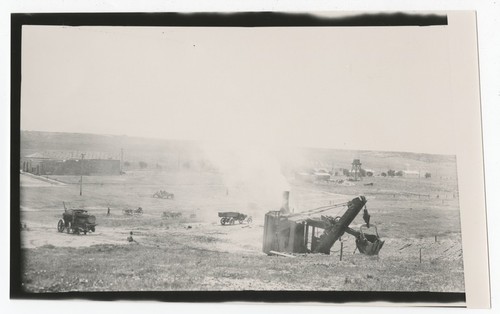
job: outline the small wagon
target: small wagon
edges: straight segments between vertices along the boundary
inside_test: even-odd
[[[88,213],[87,210],[79,209],[65,209],[61,219],[58,222],[57,228],[59,232],[63,232],[66,230],[67,233],[79,234],[82,233],[87,234],[87,232],[95,232],[96,222],[96,217]]]
[[[143,214],[143,210],[142,207],[138,207],[137,209],[123,209],[122,211],[123,215],[132,216],[139,216]]]
[[[229,224],[233,225],[237,221],[241,224],[246,221],[246,222],[251,224],[252,220],[251,216],[248,216],[244,214],[237,212],[219,212],[217,216],[221,217],[220,221],[221,225]]]
[[[162,213],[162,218],[168,219],[171,218],[176,219],[182,217],[182,213],[178,212],[168,211],[166,211]]]
[[[163,190],[159,190],[161,191],[158,191],[153,194],[153,198],[168,199],[174,200],[174,193],[171,193]]]

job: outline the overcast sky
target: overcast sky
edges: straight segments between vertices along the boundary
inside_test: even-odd
[[[246,141],[276,145],[403,151],[454,154],[453,134],[455,127],[451,108],[449,55],[447,26],[419,27],[337,27],[277,28],[117,27],[78,27],[24,26],[22,37],[22,74],[21,129],[29,130],[109,134],[176,139]]]

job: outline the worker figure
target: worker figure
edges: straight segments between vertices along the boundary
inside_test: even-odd
[[[367,210],[366,206],[364,207],[363,220],[365,221],[367,228],[370,228],[370,216]]]
[[[108,207],[107,212],[107,216],[110,216],[110,207]]]
[[[137,243],[139,243],[133,239],[133,233],[134,232],[130,231],[130,235],[127,237],[127,241],[130,243],[134,242]]]

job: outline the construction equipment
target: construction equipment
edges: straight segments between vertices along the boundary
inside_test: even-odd
[[[363,229],[364,225],[360,227],[360,234],[354,234],[356,237],[356,245],[358,250],[362,253],[368,255],[378,255],[378,253],[382,247],[385,241],[381,241],[376,227],[374,224],[373,226],[375,229],[376,235],[370,234],[364,234]]]
[[[228,224],[233,225],[237,221],[241,224],[246,221],[247,223],[251,223],[252,221],[252,217],[238,212],[219,212],[217,216],[221,217],[220,221],[221,225],[225,225]]]
[[[132,216],[139,216],[143,214],[143,210],[142,207],[138,207],[137,209],[123,209],[122,211],[123,215]]]
[[[57,226],[58,232],[64,232],[65,229],[68,234],[78,234],[82,233],[86,234],[89,232],[95,232],[96,222],[96,217],[89,214],[87,210],[81,209],[67,209],[64,203],[65,210],[62,216],[62,219],[59,220]]]
[[[368,234],[362,229],[370,228],[370,216],[365,206],[367,201],[364,196],[360,196],[348,202],[339,204],[321,207],[295,214],[284,214],[283,211],[270,211],[265,215],[263,249],[266,254],[270,254],[270,251],[292,253],[317,253],[330,254],[330,249],[339,238],[345,233],[351,234],[356,237],[356,244],[359,251],[363,254],[370,255],[377,255],[384,243],[379,237],[377,231],[376,235]],[[363,208],[365,208],[363,218],[366,224],[362,226],[359,232],[348,227]],[[322,216],[317,219],[317,215],[336,209],[342,209],[343,207],[347,208],[343,215],[334,217],[330,216]]]
[[[168,199],[174,199],[174,193],[170,193],[166,191],[162,190],[158,191],[153,194],[153,198]]]

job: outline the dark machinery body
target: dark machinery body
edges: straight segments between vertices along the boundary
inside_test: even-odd
[[[78,234],[82,233],[86,234],[89,232],[95,232],[96,222],[96,217],[88,213],[87,210],[79,209],[65,209],[64,213],[58,223],[58,231],[63,233],[66,229],[67,234],[68,233]]]
[[[265,217],[263,251],[268,254],[272,251],[278,252],[299,253],[317,253],[330,254],[330,249],[339,238],[345,233],[355,236],[357,248],[361,253],[368,255],[377,255],[385,242],[380,240],[378,235],[367,234],[363,231],[363,227],[370,228],[369,220],[370,216],[365,208],[363,217],[366,223],[359,232],[352,229],[349,226],[365,205],[367,201],[365,197],[360,196],[344,204],[340,204],[333,206],[327,206],[309,211],[315,213],[322,212],[340,206],[347,206],[346,212],[341,216],[336,217],[322,216],[318,219],[309,217],[309,212],[303,213],[283,215],[281,211],[272,211],[267,213]]]
[[[375,229],[375,234],[366,234],[363,230],[367,227],[368,223],[367,225],[362,225],[359,232],[349,228],[346,229],[346,232],[356,237],[356,246],[360,253],[367,255],[378,255],[378,254],[384,243],[384,241],[381,241],[378,232],[376,225],[372,225]]]
[[[220,220],[221,225],[231,224],[232,225],[233,224],[237,221],[241,224],[246,221],[246,222],[251,224],[252,220],[251,216],[248,216],[244,214],[237,212],[219,212],[218,215],[221,219]]]

